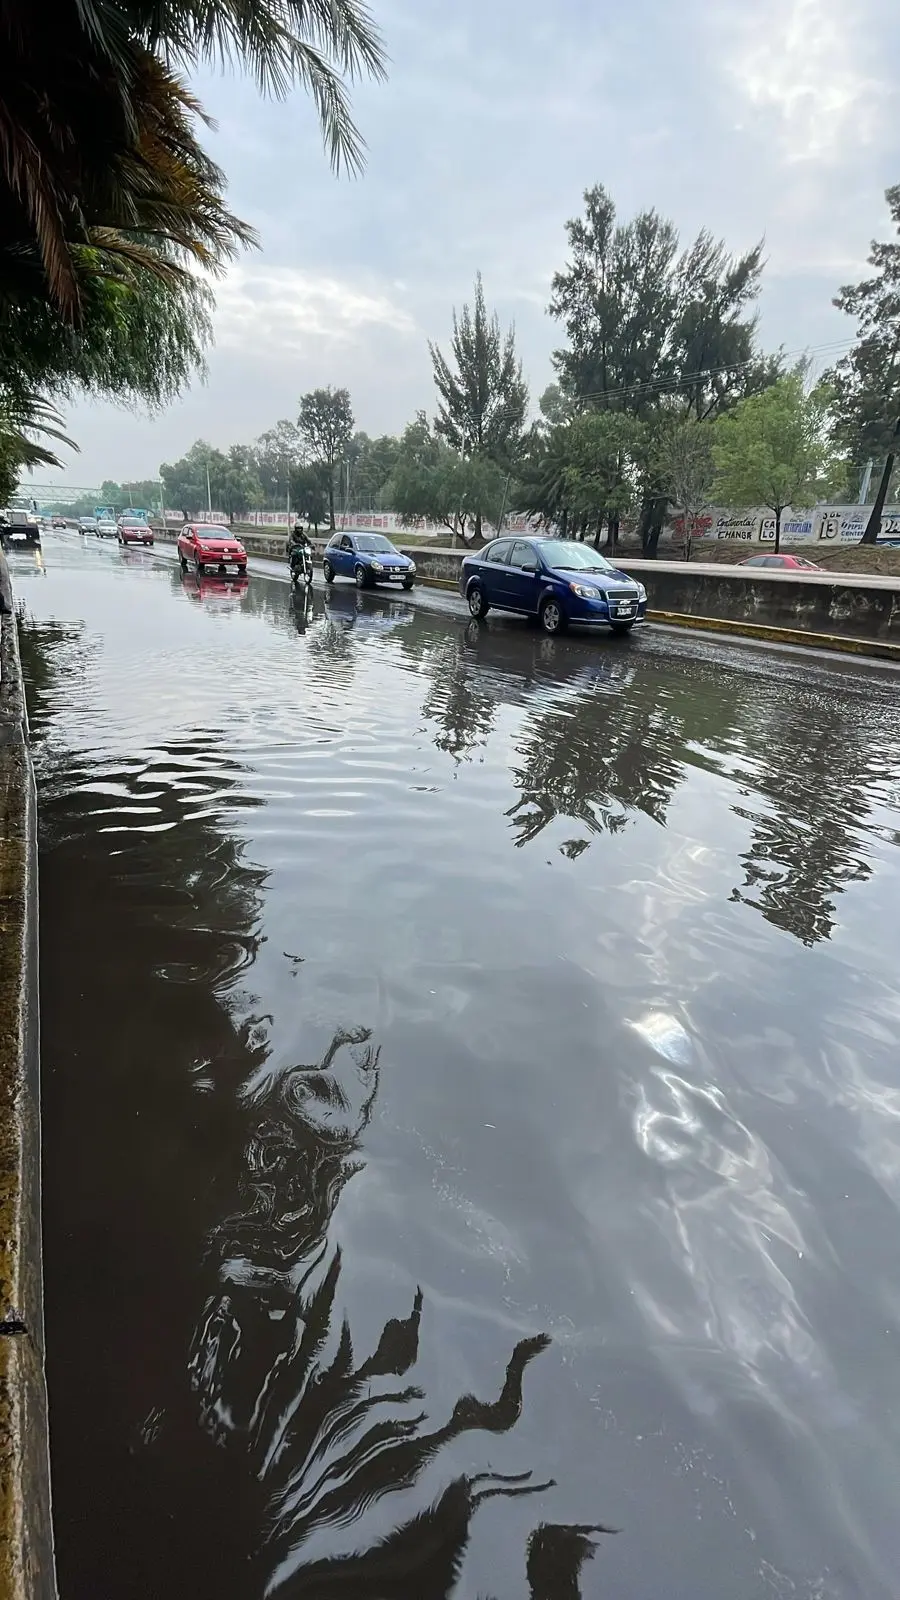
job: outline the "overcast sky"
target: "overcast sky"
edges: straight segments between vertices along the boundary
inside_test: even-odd
[[[900,15],[893,0],[561,0],[553,7],[528,0],[383,0],[373,6],[391,58],[387,84],[357,86],[353,107],[369,148],[364,177],[336,180],[327,166],[310,106],[300,92],[281,105],[263,103],[250,83],[231,76],[204,76],[196,87],[219,126],[209,144],[230,179],[229,202],[261,234],[261,250],[245,256],[220,286],[208,378],[157,419],[87,402],[71,409],[69,423],[82,448],[64,476],[80,486],[151,475],[202,435],[221,447],[251,440],[281,416],[295,417],[301,392],[326,383],[349,386],[358,426],[371,433],[399,430],[418,407],[433,408],[427,339],[447,340],[452,308],[468,298],[477,269],[503,322],[513,321],[534,399],[552,376],[549,357],[559,332],[545,314],[551,275],[565,260],[564,221],[579,212],[584,188],[604,182],[623,218],[651,205],[675,221],[685,241],[705,224],[737,251],[765,236],[768,261],[760,307],[763,340],[793,351],[849,338],[853,327],[829,305],[837,285],[860,274],[872,236],[887,230],[883,190],[900,179],[896,85],[900,68]]]

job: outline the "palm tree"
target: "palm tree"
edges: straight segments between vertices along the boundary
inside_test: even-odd
[[[82,305],[79,272],[113,269],[124,260],[172,283],[194,263],[214,270],[254,237],[251,230],[224,207],[224,176],[201,148],[196,129],[207,118],[174,67],[192,68],[209,61],[238,61],[254,74],[263,92],[282,96],[297,82],[312,95],[334,168],[361,166],[362,142],[350,115],[346,83],[363,73],[384,76],[382,43],[365,8],[355,0],[75,0],[60,0],[51,27],[30,0],[0,0],[0,300],[27,292],[39,263],[45,289],[68,321],[77,325]]]
[[[40,395],[32,393],[12,393],[0,391],[0,504],[4,504],[15,489],[22,470],[42,466],[58,467],[60,463],[53,450],[36,439],[35,435],[77,448],[61,429],[61,419],[55,409]]]

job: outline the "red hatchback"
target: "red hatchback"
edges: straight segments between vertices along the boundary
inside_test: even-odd
[[[819,571],[823,570],[815,563],[806,558],[795,555],[775,553],[767,555],[758,555],[745,559],[737,564],[743,567],[756,567],[771,570],[804,570]]]
[[[243,544],[226,529],[211,524],[186,524],[179,535],[177,546],[182,572],[190,567],[200,574],[208,570],[221,574],[247,575],[247,555]]]

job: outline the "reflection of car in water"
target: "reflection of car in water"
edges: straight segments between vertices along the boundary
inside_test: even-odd
[[[511,690],[529,692],[542,683],[551,687],[575,687],[581,689],[626,690],[634,679],[635,669],[629,650],[623,649],[599,653],[577,639],[554,639],[516,630],[494,629],[473,619],[464,630],[464,658],[477,666],[482,687],[486,687],[494,677],[499,697],[509,698]]]
[[[249,581],[245,575],[239,575],[231,578],[215,575],[197,574],[189,571],[181,573],[181,585],[184,592],[197,601],[221,600],[238,601],[248,591]]]
[[[386,597],[364,596],[353,589],[340,589],[331,587],[324,594],[326,615],[334,621],[341,622],[359,632],[385,632],[412,621],[416,613],[410,604],[400,599],[390,599]]]

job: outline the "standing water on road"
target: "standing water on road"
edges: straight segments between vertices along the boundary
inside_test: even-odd
[[[307,617],[283,584],[253,576],[245,591],[182,575],[165,556],[86,547],[63,536],[15,573],[40,794],[45,1270],[55,1516],[62,1595],[124,1597],[565,1600],[578,1595],[626,1600],[888,1600],[900,1569],[900,1413],[900,998],[896,980],[900,735],[896,674],[652,631],[624,640],[543,640],[518,623],[474,624],[400,597],[317,591]]]

